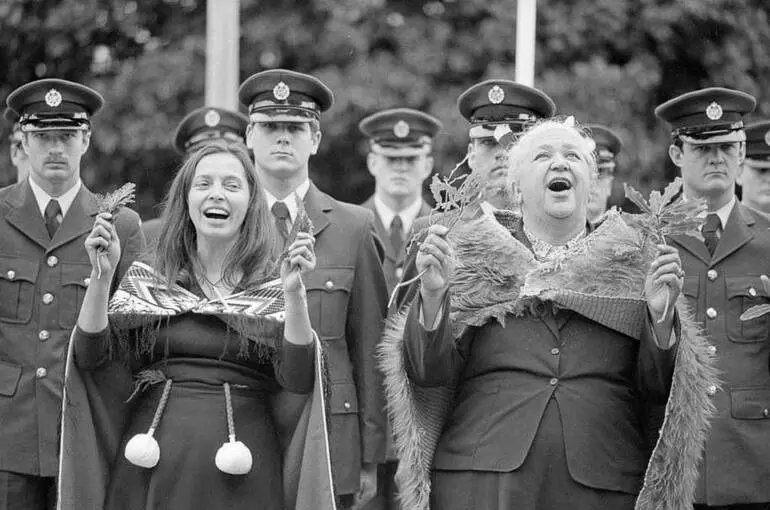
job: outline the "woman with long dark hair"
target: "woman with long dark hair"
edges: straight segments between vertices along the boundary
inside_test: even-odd
[[[327,449],[317,342],[309,321],[302,275],[315,267],[312,232],[298,231],[282,254],[282,241],[266,208],[264,193],[247,153],[241,145],[215,141],[194,153],[184,161],[169,190],[153,266],[135,263],[111,299],[109,285],[119,253],[118,238],[107,213],[98,215],[86,244],[94,269],[73,337],[63,427],[62,508],[95,508],[137,510],[229,508],[282,510],[300,506],[308,478],[317,503],[324,507],[333,498],[326,451],[320,453],[317,467],[287,465],[315,444],[304,436],[292,440],[291,433],[303,428],[320,426],[318,448]],[[296,413],[287,435],[279,398],[283,392],[313,394],[303,414]],[[77,430],[92,423],[99,449],[96,456],[77,458],[78,445],[88,440]],[[67,470],[93,470],[87,460],[103,460],[91,484]],[[84,381],[88,414],[78,404],[77,380]],[[135,381],[131,388],[120,368],[125,367]],[[118,397],[127,397],[126,405]]]

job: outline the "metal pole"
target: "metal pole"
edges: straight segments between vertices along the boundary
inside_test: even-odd
[[[530,86],[534,86],[535,63],[536,27],[536,7],[537,0],[517,0],[516,46],[515,63],[515,81],[522,84]]]
[[[239,43],[240,37],[239,16],[240,0],[209,0],[207,4],[206,23],[206,68],[205,101],[206,105],[225,108],[238,111],[237,91],[239,83]]]

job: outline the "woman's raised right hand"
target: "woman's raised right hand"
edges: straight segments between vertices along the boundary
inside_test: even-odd
[[[101,213],[97,215],[91,232],[86,239],[84,244],[93,268],[93,272],[92,279],[97,277],[97,267],[101,267],[101,276],[102,280],[112,281],[111,280],[120,258],[121,252],[120,242],[115,228],[112,222],[112,215],[108,213]]]
[[[423,273],[421,279],[421,291],[424,297],[437,297],[442,296],[449,286],[455,265],[455,259],[453,251],[446,238],[449,229],[445,226],[436,224],[429,227],[428,234],[420,245],[416,259],[416,265],[419,273]]]

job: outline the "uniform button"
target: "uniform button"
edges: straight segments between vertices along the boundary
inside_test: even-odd
[[[717,316],[717,312],[714,308],[710,307],[706,310],[706,314],[709,319],[715,319]]]
[[[713,355],[716,354],[717,350],[717,347],[713,345],[708,346],[708,350],[709,354]]]
[[[331,289],[334,287],[334,283],[330,280],[329,280],[325,282],[325,286],[327,289]]]
[[[757,296],[757,292],[755,288],[751,287],[752,288],[749,288],[748,292],[751,297],[755,297]]]
[[[49,256],[47,260],[47,265],[52,268],[56,266],[58,263],[58,258],[55,256]]]
[[[46,377],[47,373],[47,372],[46,368],[41,367],[36,369],[36,377],[38,378],[42,378]]]
[[[11,270],[9,270],[6,275],[9,280],[13,280],[14,279],[16,275],[15,271]]]
[[[550,352],[551,352],[552,355],[558,355],[560,352],[561,351],[557,348],[552,348]]]
[[[46,341],[50,338],[50,334],[49,331],[45,330],[41,330],[38,335],[39,340],[42,341]]]
[[[709,386],[707,391],[708,393],[708,395],[713,396],[717,393],[717,389],[716,385],[712,385],[710,386]]]
[[[714,281],[718,276],[718,272],[716,270],[712,269],[709,269],[707,273],[707,277],[710,281]]]
[[[766,418],[770,417],[770,410],[766,408],[764,409],[763,410],[763,416]]]
[[[351,406],[351,404],[347,401],[346,400],[343,404],[344,409],[346,410],[350,410]]]
[[[42,297],[42,299],[43,303],[47,305],[52,303],[54,299],[54,296],[50,293],[45,293]]]
[[[550,385],[554,386],[558,383],[558,379],[556,378],[551,378],[549,382],[550,384]]]
[[[84,282],[85,286],[89,286],[91,281],[91,279],[90,277],[86,277],[84,280]]]
[[[402,278],[403,274],[403,269],[400,267],[395,269],[395,274],[396,278],[400,280]]]

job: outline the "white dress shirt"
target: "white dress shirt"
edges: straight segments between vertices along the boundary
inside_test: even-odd
[[[294,198],[295,193],[303,201],[309,189],[310,185],[309,179],[307,179],[299,185],[291,194],[281,201],[286,205],[289,212],[288,229],[290,232],[298,213],[298,206]],[[266,189],[265,190],[265,194],[266,196],[268,209],[271,209],[274,204],[279,201],[275,196]]]
[[[82,183],[80,179],[67,191],[59,197],[52,197],[36,184],[32,178],[29,178],[29,183],[41,214],[44,217],[45,210],[50,200],[53,199],[57,200],[60,206],[62,213],[62,218],[65,217],[82,185]]]
[[[403,228],[403,233],[405,234],[411,231],[411,227],[418,216],[422,207],[422,200],[419,196],[414,203],[398,213],[389,208],[379,196],[375,194],[373,200],[375,209],[385,228],[390,232],[392,222],[396,215],[401,217]]]

